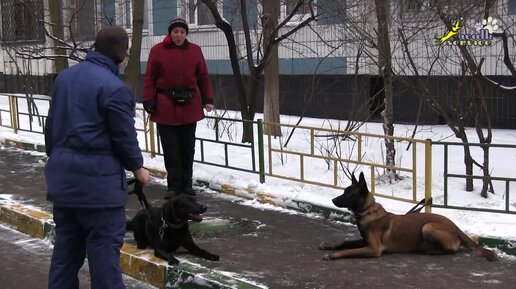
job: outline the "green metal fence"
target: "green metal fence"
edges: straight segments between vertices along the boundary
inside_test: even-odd
[[[486,212],[503,213],[516,214],[516,210],[510,208],[510,183],[516,183],[516,178],[491,176],[458,174],[449,172],[449,157],[450,147],[460,147],[462,148],[467,144],[451,142],[433,142],[432,146],[442,146],[444,155],[443,170],[444,199],[442,204],[434,204],[431,206],[435,207],[466,210],[475,211]],[[503,210],[477,207],[469,207],[450,205],[449,202],[449,194],[448,187],[450,178],[468,179],[483,180],[485,179],[493,181],[500,181],[505,183],[505,202]],[[472,147],[480,147],[492,149],[496,148],[505,149],[516,149],[516,145],[502,144],[490,144],[468,143],[467,146]]]
[[[213,120],[214,124],[213,126],[215,135],[214,139],[204,138],[196,138],[200,143],[201,150],[200,155],[200,159],[196,159],[193,161],[205,164],[251,173],[259,174],[261,183],[265,182],[263,169],[257,169],[256,149],[259,149],[258,160],[258,168],[263,168],[264,159],[263,158],[263,125],[261,120],[255,121],[213,117],[207,116],[206,119]],[[250,124],[253,129],[257,127],[259,143],[258,148],[256,146],[254,141],[250,143],[242,143],[226,141],[220,138],[220,123],[225,121],[228,122],[233,122],[239,124]],[[247,169],[231,165],[229,161],[229,155],[228,151],[229,147],[236,147],[249,149],[251,157],[251,169]],[[222,164],[209,161],[205,159],[204,143],[217,143],[223,145],[224,163]]]
[[[449,172],[448,160],[449,148],[453,146],[463,146],[463,143],[443,142],[436,142],[407,138],[396,138],[396,142],[405,142],[412,144],[412,159],[407,165],[390,168],[410,173],[413,181],[411,196],[402,198],[382,194],[375,190],[375,168],[390,169],[381,162],[374,162],[362,158],[364,149],[363,145],[368,138],[385,139],[385,136],[371,134],[283,124],[264,123],[262,120],[250,121],[238,119],[217,117],[206,117],[213,134],[197,138],[200,151],[196,156],[195,162],[258,175],[261,183],[265,182],[265,176],[286,179],[326,187],[341,189],[346,185],[337,182],[338,173],[336,164],[341,162],[365,166],[371,168],[371,191],[379,196],[411,203],[417,203],[418,199],[416,188],[416,177],[421,174],[424,178],[424,198],[432,197],[431,187],[432,175],[432,152],[441,145],[444,149],[443,175],[444,179],[444,201],[441,205],[434,202],[433,207],[502,213],[516,214],[515,210],[511,209],[510,190],[511,184],[516,184],[516,178],[493,176],[487,177],[475,175],[469,176]],[[42,134],[50,100],[50,97],[33,97],[28,100],[26,96],[0,94],[0,126],[11,128],[16,132],[23,131]],[[449,203],[448,181],[452,178],[462,178],[482,179],[487,178],[493,181],[505,182],[505,209],[492,209],[488,208],[456,206]],[[339,157],[317,153],[314,148],[316,143],[314,139],[320,132],[351,136],[355,138],[357,149],[353,156]],[[275,125],[305,132],[308,147],[303,150],[290,150],[273,144],[269,135],[265,144],[264,140],[264,125]],[[158,132],[143,109],[137,107],[136,114],[137,122],[136,129],[144,141],[140,142],[143,151],[149,152],[151,156],[162,155]],[[305,161],[310,158],[324,160],[333,165],[334,177],[327,183],[320,181],[309,181],[304,174]],[[297,176],[286,176],[278,172],[278,168],[273,167],[272,154],[295,156],[299,158],[299,171]],[[243,143],[238,139],[229,139],[221,137],[222,132],[229,123],[236,125],[250,125],[254,139],[251,143]],[[241,165],[236,165],[231,162],[230,148],[237,148],[247,150],[251,157],[251,164]],[[221,145],[220,155],[224,157],[221,162],[214,162],[205,157],[206,146],[210,144]],[[423,155],[424,168],[417,169],[416,164],[421,163],[416,161],[418,154],[416,150],[417,144],[423,145],[424,157]],[[516,145],[484,144],[467,144],[472,147],[488,146],[490,148],[515,149]]]

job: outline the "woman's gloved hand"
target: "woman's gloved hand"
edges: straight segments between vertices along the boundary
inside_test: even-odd
[[[156,101],[155,99],[151,99],[149,100],[143,101],[143,107],[146,112],[150,114],[154,113],[155,111],[156,105]]]

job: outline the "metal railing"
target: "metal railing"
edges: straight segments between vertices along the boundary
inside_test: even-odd
[[[258,168],[263,168],[263,126],[261,120],[255,121],[206,116],[205,119],[212,122],[211,125],[214,133],[212,138],[204,137],[196,137],[200,150],[200,154],[194,160],[194,162],[260,175],[260,183],[265,182],[265,174]],[[161,146],[160,137],[155,125],[156,124],[149,120],[149,116],[142,108],[137,108],[136,113],[137,117],[141,116],[143,127],[136,127],[137,132],[144,134],[144,146],[142,150],[150,153],[152,157],[159,155],[163,155]],[[253,142],[249,143],[244,143],[227,140],[221,137],[221,128],[224,122],[228,122],[238,124],[250,124],[254,131],[258,131],[257,135],[258,143]],[[235,165],[230,162],[230,147],[248,149],[251,159],[250,168],[246,168]],[[217,162],[209,160],[205,157],[206,145],[211,143],[222,145],[223,162]]]
[[[347,186],[339,182],[342,172],[339,175],[339,168],[342,163],[364,166],[369,167],[371,178],[370,191],[377,196],[400,201],[412,203],[419,202],[417,188],[418,172],[417,168],[418,162],[417,152],[418,144],[424,145],[424,192],[425,198],[431,198],[431,173],[432,169],[431,140],[424,140],[357,132],[295,125],[283,124],[264,122],[264,125],[277,126],[299,131],[303,130],[307,132],[309,146],[306,151],[296,151],[275,147],[269,134],[267,137],[268,167],[265,175],[285,179],[292,180],[315,185],[339,189],[343,189]],[[410,143],[412,160],[408,165],[404,166],[399,165],[395,166],[388,166],[381,162],[364,159],[364,145],[366,139],[374,139],[381,141],[388,139],[397,142],[405,142]],[[377,192],[375,182],[377,169],[384,169],[409,173],[412,180],[412,195],[410,198],[398,197]],[[347,156],[318,153],[316,151],[316,137],[322,133],[327,137],[343,137],[349,139],[353,139],[356,146],[356,153],[349,153]],[[332,164],[333,172],[333,179],[331,183],[326,182],[306,180],[304,172],[305,160],[310,158],[319,159]],[[283,154],[295,156],[299,158],[299,173],[298,177],[287,176],[273,172],[273,153]]]
[[[433,207],[456,209],[485,212],[503,213],[516,214],[516,210],[511,210],[510,201],[510,184],[512,183],[516,184],[516,178],[503,177],[476,175],[470,175],[451,173],[449,171],[449,153],[450,147],[465,147],[463,146],[487,148],[516,149],[516,145],[502,144],[488,144],[470,143],[466,144],[462,143],[446,142],[433,142],[433,146],[442,146],[444,151],[443,152],[444,159],[443,166],[443,183],[444,187],[443,198],[443,204],[433,204]],[[505,183],[504,190],[505,188],[505,201],[504,210],[478,207],[469,207],[450,205],[449,202],[449,197],[448,186],[450,178],[485,180],[496,181],[500,181]]]
[[[515,214],[516,212],[510,209],[510,184],[516,183],[516,179],[501,177],[467,176],[448,172],[448,156],[449,146],[462,146],[462,143],[442,142],[399,137],[391,137],[383,135],[304,126],[264,122],[260,120],[254,121],[248,121],[237,119],[213,117],[206,117],[213,134],[211,138],[205,135],[196,139],[200,150],[196,157],[195,162],[259,175],[261,183],[265,182],[265,176],[295,181],[325,187],[344,189],[342,164],[370,167],[370,189],[376,196],[412,203],[418,203],[417,181],[422,178],[424,182],[424,198],[432,198],[432,151],[437,146],[444,146],[444,204],[433,203],[433,207]],[[494,181],[505,181],[506,200],[504,209],[500,210],[485,208],[476,208],[450,205],[448,201],[448,178],[466,178],[479,179],[488,178]],[[27,99],[23,95],[4,95],[0,94],[0,126],[10,128],[15,132],[23,131],[43,134],[47,110],[40,110],[46,114],[38,114],[32,109],[20,108],[20,99]],[[371,143],[371,139],[375,139],[380,142],[387,139],[410,144],[412,160],[402,165],[390,166],[384,165],[383,160],[375,161],[364,157],[367,149],[367,143]],[[375,185],[377,169],[388,169],[408,173],[412,180],[412,191],[409,197],[399,197],[378,192]],[[136,109],[136,131],[143,136],[142,150],[149,153],[154,157],[162,154],[158,133],[153,122],[149,121],[148,114],[141,108]],[[279,142],[275,143],[271,135],[264,136],[264,126],[279,126],[280,128],[293,130],[305,137],[304,147],[287,148]],[[346,155],[337,155],[325,152],[320,148],[317,139],[327,136],[336,137],[343,137],[354,142],[353,152]],[[325,161],[332,170],[333,177],[330,181],[318,180],[311,180],[305,174],[305,168],[309,163],[311,159]],[[222,136],[228,122],[240,125],[250,124],[253,131],[254,141],[250,143],[242,143],[234,137],[230,139]],[[288,175],[281,172],[283,164],[275,165],[275,158],[280,158],[287,156],[299,159],[298,163],[299,169],[296,175]],[[246,165],[233,164],[230,160],[233,148],[248,150],[251,157],[251,163]],[[223,157],[221,163],[206,158],[206,147],[211,144],[221,145],[222,149],[219,155]],[[467,144],[471,146],[488,146],[494,148],[516,148],[516,145],[505,145]],[[31,101],[48,106],[50,102],[50,98],[40,97],[34,97]],[[29,122],[21,121],[24,117],[29,118]],[[431,211],[428,206],[426,211]]]
[[[349,164],[366,166],[370,168],[371,178],[370,189],[375,195],[404,202],[417,203],[417,162],[416,151],[419,143],[425,145],[425,197],[429,197],[431,193],[431,145],[429,140],[421,140],[363,133],[303,126],[297,126],[285,124],[265,123],[260,120],[256,121],[214,117],[206,117],[207,120],[212,122],[212,129],[214,133],[212,138],[202,137],[197,138],[200,152],[196,157],[195,162],[259,175],[261,183],[265,182],[266,176],[301,182],[309,184],[338,189],[343,189],[347,186],[338,180],[344,179],[339,171],[339,165],[344,163]],[[412,151],[412,162],[407,166],[387,166],[381,162],[373,162],[363,158],[365,148],[364,143],[367,138],[374,138],[379,140],[392,139],[398,142],[404,141],[411,143]],[[411,198],[405,198],[388,195],[377,192],[375,183],[376,175],[376,169],[389,169],[409,173],[413,181]],[[345,135],[355,138],[357,145],[357,152],[354,158],[330,155],[324,155],[316,152],[316,137],[321,133],[336,135]],[[308,151],[303,151],[276,146],[272,141],[272,137],[268,134],[266,145],[264,141],[264,125],[277,126],[309,132]],[[147,113],[142,108],[136,108],[136,129],[139,134],[143,134],[142,150],[149,153],[154,157],[162,154],[158,133],[154,123],[150,121]],[[312,181],[306,178],[304,171],[305,161],[311,158],[333,163],[333,178],[332,182]],[[15,131],[24,131],[38,133],[43,133],[43,128],[37,129],[31,124],[26,128],[20,128],[20,116],[27,116],[38,117],[42,119],[44,125],[45,115],[32,115],[31,111],[23,112],[19,110],[18,101],[23,96],[9,96],[9,108],[2,111],[10,114],[11,123],[5,127],[10,127]],[[248,143],[242,143],[238,141],[221,138],[220,126],[225,123],[231,122],[239,125],[250,124],[252,128],[255,141]],[[299,157],[300,170],[297,176],[282,175],[275,166],[273,158],[274,154],[295,156]],[[251,157],[251,162],[247,167],[235,165],[230,162],[230,148],[248,149]],[[220,155],[224,156],[222,162],[212,161],[204,158],[207,144],[223,145]],[[49,99],[43,99],[48,107]]]
[[[40,107],[47,108],[50,102],[50,98],[41,96],[32,96],[12,94],[8,95],[3,94],[1,96],[7,98],[7,108],[2,108],[0,105],[0,126],[14,129],[15,134],[19,131],[42,133],[44,132],[44,126],[46,119],[46,113],[48,109],[45,109],[45,113],[43,114],[39,112]],[[25,106],[20,105],[20,101],[23,101],[27,102]],[[8,120],[7,124],[5,121],[6,117]],[[25,119],[27,121],[21,121]],[[6,116],[7,113],[8,119]]]

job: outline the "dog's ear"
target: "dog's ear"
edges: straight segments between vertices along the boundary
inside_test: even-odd
[[[364,188],[368,191],[367,187],[367,183],[364,176],[363,172],[360,173],[360,174],[358,183],[360,187]]]
[[[353,172],[352,177],[351,181],[352,179],[352,184],[357,184],[358,182]]]

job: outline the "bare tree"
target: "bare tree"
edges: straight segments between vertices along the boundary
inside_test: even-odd
[[[242,73],[239,65],[239,54],[232,25],[223,19],[218,10],[216,1],[212,0],[201,0],[209,9],[215,20],[215,24],[224,34],[228,43],[228,47],[230,59],[240,104],[240,110],[243,120],[253,121],[256,111],[256,103],[258,99],[258,90],[263,73],[274,47],[298,31],[302,28],[307,26],[316,19],[313,7],[313,0],[298,0],[297,3],[290,13],[272,30],[272,35],[279,35],[267,43],[260,41],[256,44],[251,37],[251,30],[247,13],[247,7],[249,7],[246,0],[239,0],[239,11],[242,17],[243,30],[245,37],[245,57],[250,76],[247,76]],[[304,4],[309,3],[309,16],[294,26],[286,26]],[[253,142],[252,123],[244,122],[243,129],[242,142]],[[262,35],[257,38],[264,40],[263,29],[255,32]],[[252,54],[256,51],[256,56]]]
[[[280,123],[279,92],[279,70],[278,47],[277,43],[271,46],[271,50],[270,56],[264,69],[264,120],[267,122]],[[262,17],[264,40],[265,46],[277,37],[277,32],[273,29],[278,25],[279,11],[279,6],[276,0],[263,0],[263,13]],[[276,126],[266,125],[264,131],[266,134],[274,136],[281,136],[281,126]]]
[[[139,84],[141,71],[140,66],[141,49],[142,39],[142,35],[144,19],[144,0],[132,0],[133,7],[132,16],[132,28],[131,45],[128,62],[125,71],[124,77],[127,84],[131,89],[133,91],[134,95],[138,95]]]
[[[390,0],[375,0],[375,9],[377,18],[378,34],[377,39],[379,72],[382,77],[384,85],[384,111],[382,112],[383,120],[383,125],[384,135],[392,137],[394,134],[394,118],[392,76],[392,59],[389,33],[390,7]],[[385,158],[385,164],[390,167],[394,167],[396,151],[393,138],[385,138],[384,142],[385,142],[386,153]],[[390,180],[394,180],[396,177],[396,173],[394,169],[387,169],[386,172]]]
[[[48,41],[44,44],[32,44],[12,46],[5,49],[11,50],[13,60],[39,60],[44,59],[54,61],[56,73],[68,67],[68,62],[71,61],[79,62],[84,60],[86,54],[91,48],[94,33],[85,37],[79,34],[78,27],[82,10],[86,8],[86,1],[78,1],[76,6],[66,7],[66,9],[61,9],[59,0],[48,0],[49,8],[49,14],[48,18],[34,10],[32,15],[38,24],[43,30]],[[136,95],[139,85],[140,73],[140,61],[142,37],[144,8],[144,0],[127,0],[132,2],[133,7],[132,12],[132,33],[131,38],[132,44],[125,76],[126,82]],[[115,25],[114,21],[105,15],[99,15],[87,21],[95,25],[94,30],[98,27],[100,27],[99,23],[106,25]],[[22,5],[29,5],[31,1],[21,1]]]
[[[428,27],[419,31],[413,26],[399,24],[398,33],[403,50],[403,57],[398,65],[400,67],[408,67],[417,78],[414,91],[440,116],[452,131],[455,136],[463,142],[465,171],[466,175],[473,175],[474,167],[478,167],[485,176],[480,194],[486,198],[488,191],[494,192],[490,179],[489,144],[492,140],[491,117],[485,94],[485,87],[495,86],[502,90],[507,88],[491,80],[481,73],[486,59],[476,50],[464,45],[451,46],[443,45],[427,45],[426,55],[417,55],[417,57],[424,57],[429,60],[429,65],[423,66],[415,60],[414,55],[418,53],[418,49],[410,49],[412,36],[428,34],[429,28],[440,29],[443,25],[448,32],[460,19],[462,28],[468,20],[461,18],[465,15],[473,19],[485,19],[495,11],[494,1],[488,0],[478,0],[462,1],[451,3],[440,0],[428,1],[428,6],[422,6],[423,10],[415,16],[420,19],[405,19],[406,23],[417,23],[421,27]],[[441,73],[450,75],[448,80],[457,79],[457,88],[454,94],[446,98],[436,95],[429,86],[428,81],[436,68],[442,71]],[[476,161],[472,156],[470,141],[467,134],[467,128],[469,124],[473,124],[479,143],[488,145],[480,147],[483,151],[482,161]],[[512,62],[508,52],[508,41],[503,39],[506,35],[506,30],[500,33],[493,33],[493,37],[500,37],[503,45],[503,62],[512,75],[511,66]],[[466,190],[474,191],[473,178],[466,178]],[[449,71],[449,67],[458,67],[460,74]],[[420,75],[419,70],[427,70],[426,76]],[[451,41],[459,39],[451,37]],[[427,43],[433,39],[426,39]]]
[[[63,19],[62,18],[59,0],[49,0],[49,12],[52,35],[56,37],[52,39],[55,50],[55,55],[60,55],[55,60],[55,72],[58,73],[68,67],[68,62],[65,57],[66,53],[66,49],[60,46],[58,39],[64,39]]]

